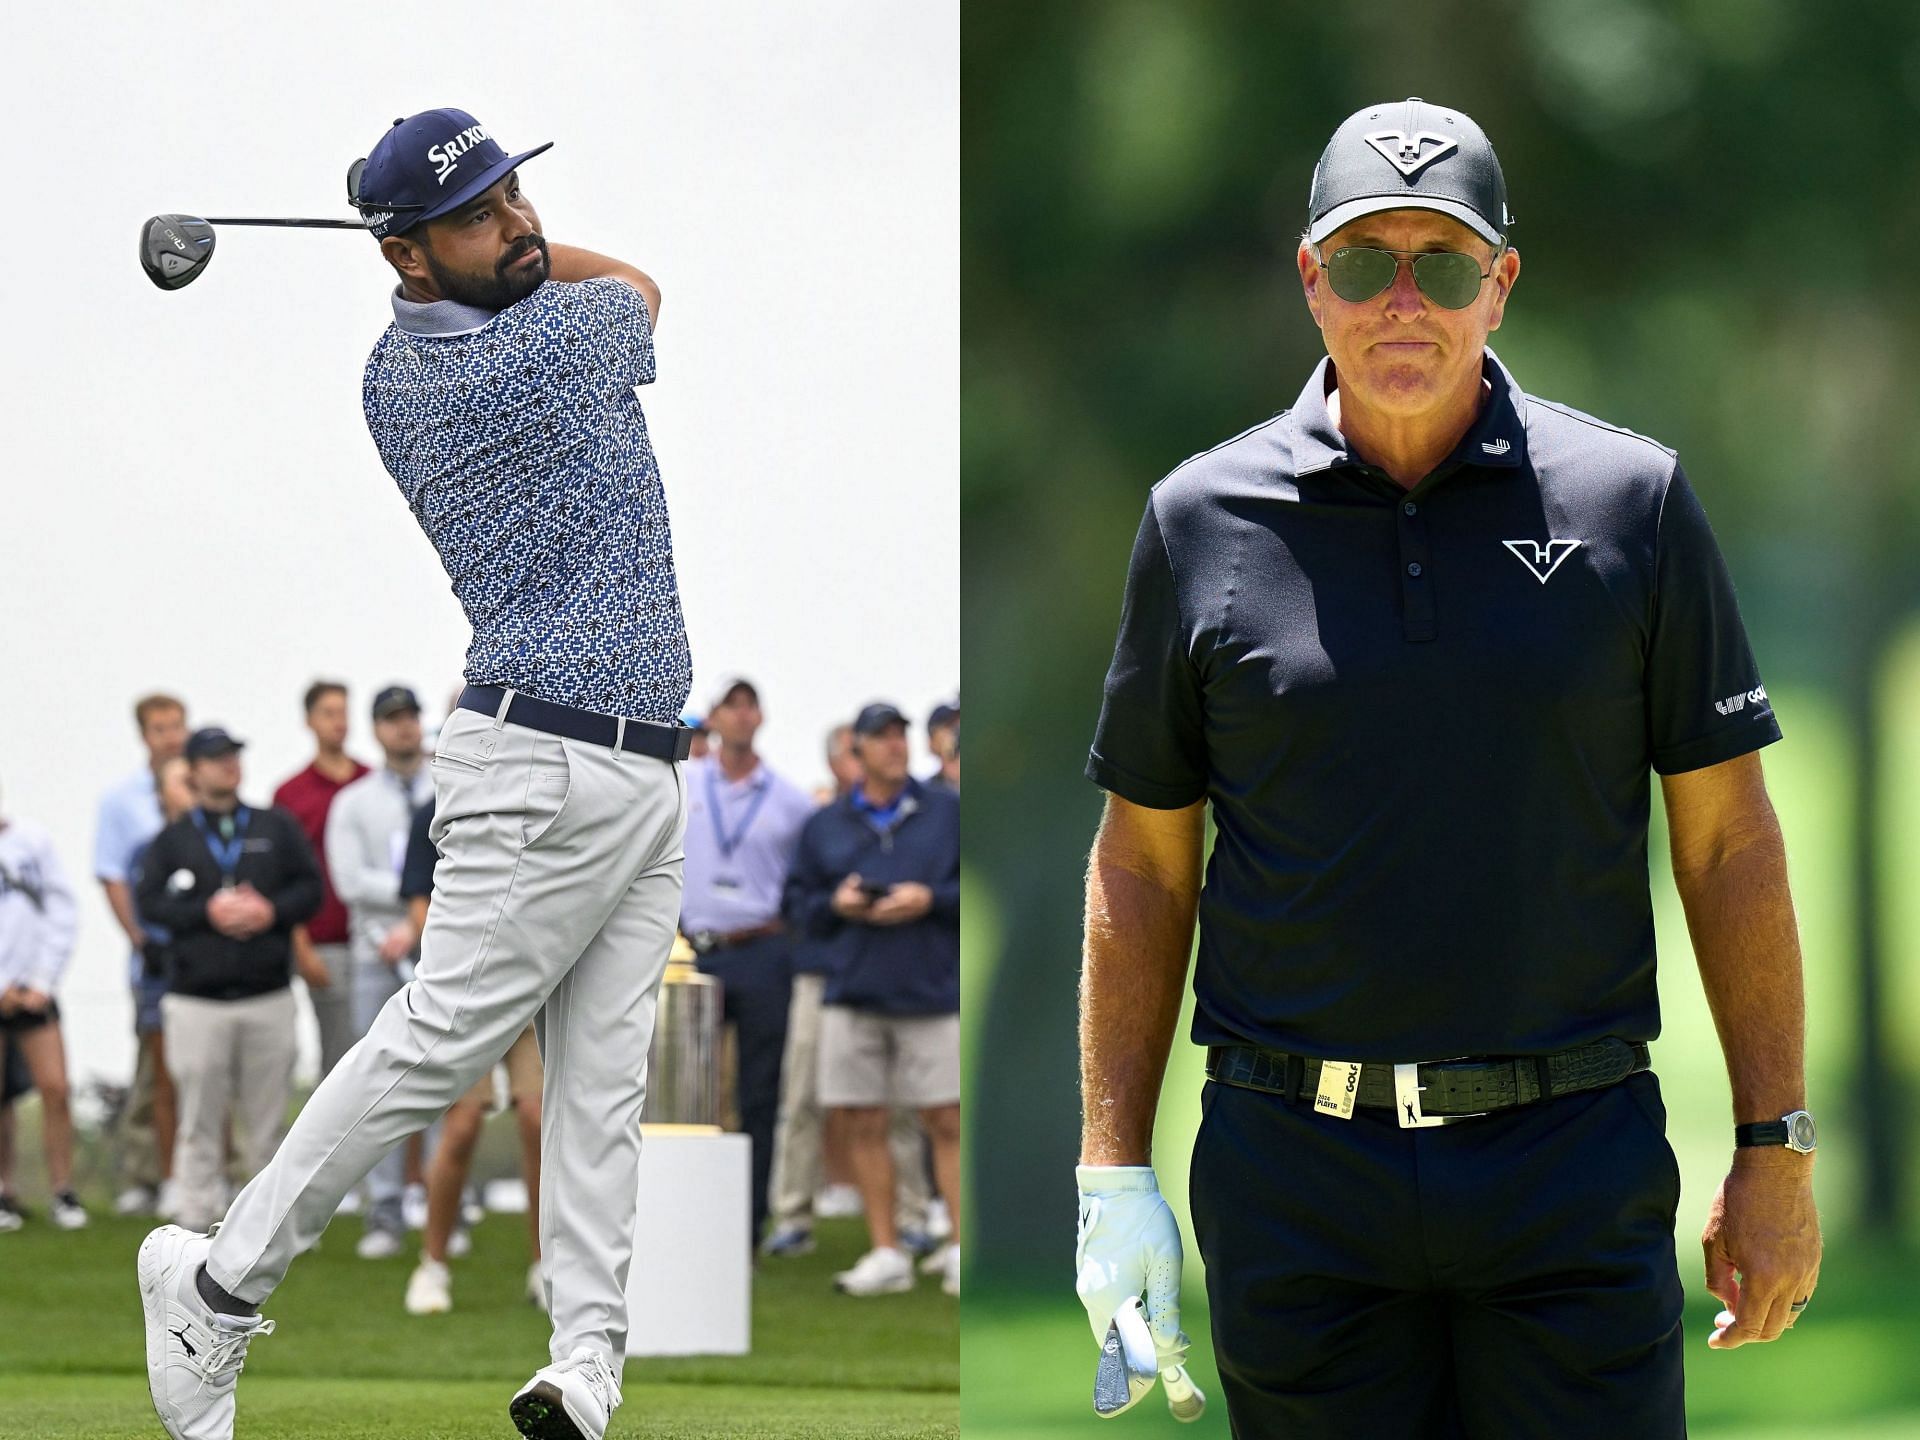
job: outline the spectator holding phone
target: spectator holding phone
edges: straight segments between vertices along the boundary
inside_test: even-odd
[[[852,727],[864,777],[847,795],[818,811],[805,825],[787,888],[786,907],[792,924],[834,952],[821,1015],[819,1091],[822,1106],[839,1112],[869,1228],[872,1249],[851,1269],[835,1277],[839,1290],[861,1296],[903,1292],[914,1285],[913,1262],[900,1243],[894,1210],[895,1168],[888,1144],[889,1110],[895,1105],[915,1108],[932,1141],[937,1182],[957,1230],[959,1219],[959,809],[956,795],[913,779],[908,770],[907,720],[896,707],[879,702],[863,708]],[[945,1289],[959,1293],[959,1247],[947,1250]]]

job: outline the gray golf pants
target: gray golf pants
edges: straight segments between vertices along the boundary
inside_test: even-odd
[[[406,1228],[403,1202],[406,1172],[406,1143],[394,1147],[374,1165],[366,1178],[364,1222],[366,1230],[383,1230],[402,1236]],[[401,967],[385,964],[374,951],[352,956],[350,994],[355,1040],[369,1032],[388,1002],[404,987]],[[431,1156],[438,1143],[438,1121],[425,1131],[424,1154]]]
[[[168,993],[161,1001],[168,1067],[175,1083],[178,1109],[173,1173],[180,1221],[189,1228],[201,1228],[218,1218],[226,1197],[229,1120],[239,1118],[246,1172],[252,1176],[269,1164],[284,1131],[297,1048],[296,1003],[289,987],[229,1002]]]
[[[640,1117],[657,995],[678,920],[686,805],[680,766],[549,735],[457,709],[442,732],[434,769],[437,810],[432,834],[441,855],[417,972],[310,1098],[272,1161],[237,1197],[214,1241],[206,1268],[217,1283],[251,1304],[266,1301],[297,1255],[313,1245],[347,1191],[393,1146],[443,1113],[503,1054],[530,1019],[535,1023],[545,1068],[540,1228],[556,1362],[584,1344],[621,1363],[628,1329],[625,1290],[635,1226]]]
[[[314,944],[313,952],[328,972],[331,983],[322,989],[306,989],[319,1034],[319,1071],[322,1079],[329,1073],[361,1034],[354,1022],[349,946],[344,943]]]

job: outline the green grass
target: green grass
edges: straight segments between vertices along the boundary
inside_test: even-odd
[[[426,1440],[513,1435],[506,1401],[546,1357],[546,1318],[517,1297],[529,1255],[525,1226],[517,1217],[494,1217],[476,1229],[474,1255],[454,1264],[456,1309],[450,1316],[408,1317],[401,1301],[414,1256],[372,1263],[353,1257],[356,1221],[339,1223],[319,1250],[300,1259],[267,1308],[279,1331],[255,1343],[239,1390],[239,1440]],[[826,1222],[814,1256],[761,1264],[754,1283],[753,1354],[742,1357],[635,1359],[625,1365],[624,1405],[610,1433],[671,1440],[750,1435],[778,1440],[958,1436],[958,1305],[929,1278],[908,1295],[856,1301],[833,1292],[829,1277],[864,1249],[864,1229],[856,1222]],[[0,1240],[0,1439],[150,1440],[160,1432],[147,1395],[134,1257],[149,1222],[97,1219],[88,1231],[61,1234],[42,1219]]]
[[[1912,1363],[1912,1277],[1920,1268],[1920,1256],[1843,1248],[1827,1253],[1816,1305],[1783,1341],[1725,1352],[1707,1349],[1716,1302],[1696,1285],[1690,1287],[1686,1324],[1689,1433],[1756,1440],[1920,1440],[1920,1371]],[[1069,1287],[1049,1292],[984,1291],[976,1284],[967,1297],[963,1381],[963,1423],[967,1439],[1040,1440],[1090,1435],[1095,1345]],[[1204,1419],[1177,1432],[1188,1440],[1207,1440],[1229,1434],[1210,1342],[1204,1294],[1190,1289],[1183,1302],[1183,1326],[1195,1340],[1188,1367],[1211,1401]],[[1157,1394],[1120,1422],[1140,1434],[1171,1433],[1163,1403]]]

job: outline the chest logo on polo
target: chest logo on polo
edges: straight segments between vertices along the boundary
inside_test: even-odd
[[[1404,129],[1374,131],[1364,136],[1365,141],[1406,177],[1411,178],[1426,166],[1458,148],[1455,140],[1435,132],[1422,131],[1409,135]]]
[[[1543,586],[1569,555],[1582,544],[1581,540],[1561,540],[1551,539],[1543,543],[1530,540],[1509,540],[1502,542],[1528,569]]]

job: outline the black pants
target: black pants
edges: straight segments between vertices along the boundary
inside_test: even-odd
[[[1681,1319],[1683,1300],[1672,1235],[1680,1185],[1656,1078],[1645,1071],[1618,1084],[1437,1129],[1400,1130],[1389,1110],[1357,1110],[1347,1122],[1312,1112],[1310,1093],[1291,1106],[1283,1097],[1208,1082],[1191,1172],[1191,1212],[1205,1264],[1217,1358],[1235,1440],[1304,1440],[1386,1435],[1411,1440],[1509,1440],[1514,1437],[1668,1440],[1685,1435]]]
[[[735,1091],[742,1129],[752,1140],[752,1180],[750,1244],[761,1234],[769,1209],[769,1188],[779,1104],[782,1065],[792,987],[791,943],[787,935],[775,934],[710,953],[699,960],[700,970],[719,979],[724,987],[723,1016],[737,1028]]]

